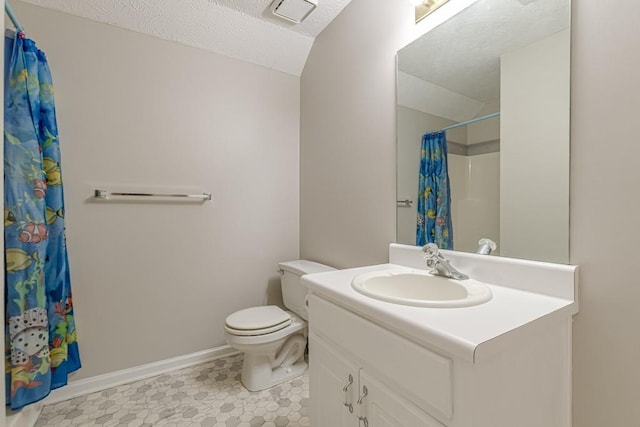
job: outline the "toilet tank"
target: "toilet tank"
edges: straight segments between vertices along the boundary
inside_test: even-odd
[[[304,260],[297,260],[279,263],[279,267],[282,273],[281,284],[284,306],[305,320],[309,320],[305,301],[307,294],[307,288],[301,284],[300,279],[303,275],[323,272],[334,271],[334,268],[315,262]]]

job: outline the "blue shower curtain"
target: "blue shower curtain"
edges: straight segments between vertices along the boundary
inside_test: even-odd
[[[58,139],[51,75],[44,53],[38,50],[34,42],[19,35],[15,38],[5,37],[4,162],[5,310],[5,353],[7,404],[15,410],[46,397],[52,389],[65,385],[69,373],[81,367],[76,338],[65,237],[63,192]]]
[[[416,244],[422,246],[428,243],[436,243],[441,249],[453,249],[453,233],[451,215],[450,187],[448,173],[446,132],[426,133],[422,138],[419,180],[419,189],[417,211]]]

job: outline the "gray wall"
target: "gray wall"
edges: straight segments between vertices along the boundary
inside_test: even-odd
[[[640,289],[637,270],[639,232],[637,160],[640,156],[640,145],[635,139],[635,125],[640,108],[637,78],[640,73],[640,46],[636,18],[640,13],[640,2],[625,0],[606,8],[597,0],[575,0],[573,17],[571,206],[571,262],[580,266],[581,310],[574,323],[574,427],[628,427],[637,425],[640,418],[639,392],[640,376],[640,341],[638,337]],[[303,256],[347,266],[386,261],[386,245],[394,240],[395,151],[395,51],[404,44],[403,37],[408,31],[410,11],[402,0],[379,0],[374,9],[367,0],[354,0],[317,39],[302,77],[301,166],[301,249]]]
[[[54,78],[66,195],[68,242],[80,349],[84,367],[74,379],[78,379],[224,345],[224,318],[235,310],[266,303],[268,288],[279,292],[277,262],[299,257],[299,79],[273,70],[16,1],[15,8],[28,33],[48,55]],[[98,204],[90,201],[92,187],[120,185],[166,191],[176,187],[197,187],[212,192],[214,201],[203,205],[122,203]]]
[[[396,140],[395,55],[403,37],[397,29],[407,22],[406,8],[397,8],[398,0],[378,1],[373,9],[367,1],[354,0],[316,39],[301,79],[301,173],[300,178],[301,256],[341,267],[387,262],[388,243],[395,240],[395,181]]]
[[[581,312],[574,323],[574,427],[627,427],[640,425],[640,280],[638,276],[638,249],[640,237],[638,186],[640,182],[638,167],[640,148],[636,130],[640,108],[640,87],[637,82],[640,71],[640,36],[637,19],[640,14],[640,3],[633,0],[618,1],[611,7],[602,7],[602,3],[595,0],[574,0],[573,22],[571,188],[570,231],[570,261],[580,266],[580,294]]]

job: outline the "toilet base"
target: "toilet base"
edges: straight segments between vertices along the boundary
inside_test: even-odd
[[[245,359],[241,376],[241,381],[245,388],[253,392],[259,391],[270,388],[287,381],[303,375],[306,371],[309,365],[304,360],[287,367],[277,367],[273,369],[267,365],[260,361],[253,361],[251,356],[245,355]],[[261,364],[263,368],[256,368],[256,362]]]
[[[284,343],[280,342],[281,346],[278,352],[273,351],[263,352],[245,352],[243,366],[241,376],[241,383],[250,391],[259,391],[272,387],[281,383],[300,376],[307,370],[308,365],[304,358],[304,353],[306,345],[306,334],[296,334],[287,338]]]

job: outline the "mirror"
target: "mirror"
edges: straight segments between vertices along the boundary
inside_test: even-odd
[[[450,232],[454,251],[476,252],[480,238],[490,238],[498,244],[492,255],[565,263],[569,260],[570,31],[571,0],[479,0],[450,19],[400,50],[397,57],[397,242],[414,245],[440,238]],[[417,239],[417,224],[424,218],[425,225],[421,239]],[[432,162],[438,155],[439,147],[448,152],[438,164]],[[447,175],[449,188],[449,203],[446,196]],[[422,191],[419,182],[421,174],[423,178]]]

